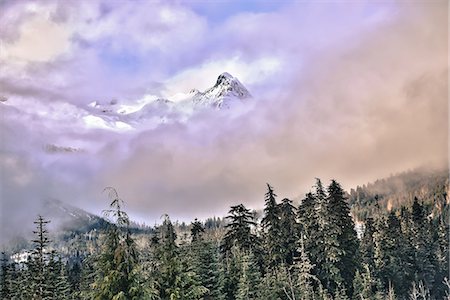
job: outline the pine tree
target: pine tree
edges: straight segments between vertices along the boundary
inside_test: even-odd
[[[9,261],[5,252],[1,252],[2,257],[0,263],[1,263],[0,268],[0,298],[3,299],[11,299],[12,297],[13,290],[12,283],[12,278],[13,274],[11,266],[9,263]]]
[[[345,198],[345,194],[339,183],[333,180],[328,188],[328,196],[325,203],[325,207],[326,215],[324,216],[326,226],[324,229],[324,254],[325,258],[321,266],[321,271],[319,275],[326,288],[341,295],[344,290],[347,290],[347,295],[351,295],[353,287],[352,284],[357,266],[358,241],[353,220],[350,215],[350,210]]]
[[[241,269],[240,262],[241,264],[241,250],[237,246],[233,246],[226,254],[222,255],[222,261],[224,273],[224,285],[223,289],[225,296],[226,300],[233,300],[236,298],[237,286],[239,281]]]
[[[261,221],[262,228],[264,236],[264,242],[268,258],[266,260],[268,263],[269,267],[273,267],[281,263],[283,259],[283,255],[280,253],[281,249],[280,245],[281,241],[279,234],[281,230],[280,217],[280,210],[277,204],[276,199],[277,196],[274,192],[273,188],[268,184],[266,185],[268,190],[265,195],[265,199],[264,216]]]
[[[364,300],[379,299],[383,299],[380,293],[376,291],[377,284],[376,279],[372,276],[369,265],[365,264],[361,273],[358,269],[355,275],[353,283],[353,300]]]
[[[226,225],[227,231],[224,237],[222,242],[221,249],[222,253],[226,253],[230,251],[234,245],[238,246],[241,250],[250,250],[254,248],[257,243],[257,238],[252,232],[252,226],[256,226],[256,222],[254,220],[254,215],[242,204],[236,206],[232,206],[227,217],[227,218],[231,220],[229,224]]]
[[[305,250],[309,255],[310,260],[314,267],[313,273],[317,273],[316,267],[318,267],[319,259],[323,252],[323,246],[322,242],[323,240],[322,233],[319,229],[319,224],[317,208],[318,206],[315,196],[311,193],[307,193],[305,198],[302,200],[297,213],[299,224],[298,236],[302,236],[302,242],[304,245]]]
[[[432,225],[426,218],[425,213],[425,208],[419,203],[417,198],[415,196],[412,208],[411,215],[411,219],[408,225],[408,232],[414,252],[414,280],[417,282],[421,282],[425,287],[429,289],[433,287],[436,273],[435,268],[436,254],[438,246],[437,241],[433,240]]]
[[[294,267],[295,273],[297,277],[297,287],[300,299],[305,300],[310,300],[315,298],[315,295],[313,287],[321,284],[320,283],[319,279],[314,275],[312,273],[314,266],[311,262],[306,251],[304,242],[305,238],[304,238],[303,233],[300,237],[300,252],[298,257],[295,262]]]
[[[115,189],[106,187],[105,191],[107,191],[111,200],[110,209],[104,212],[107,217],[111,217],[113,222],[110,225],[107,232],[102,250],[96,263],[96,267],[97,271],[95,281],[93,285],[95,290],[94,299],[102,300],[111,299],[117,300],[124,299],[139,299],[144,293],[142,286],[136,273],[137,269],[138,255],[134,240],[132,239],[129,227],[129,218],[126,212],[122,210],[123,200],[120,199]]]
[[[406,262],[409,258],[405,256],[405,249],[404,249],[406,242],[402,232],[400,222],[394,212],[390,212],[387,218],[381,218],[378,223],[376,233],[374,237],[375,245],[375,266],[378,274],[377,274],[386,290],[389,286],[390,293],[395,290],[395,294],[399,294],[401,297],[406,295],[409,285],[411,281],[405,276],[410,273],[408,264]]]
[[[202,235],[205,231],[205,230],[202,224],[195,218],[194,222],[191,225],[191,238],[192,242],[194,242],[200,239],[201,239]]]
[[[260,282],[260,275],[257,263],[255,258],[252,252],[247,252],[242,256],[240,277],[239,279],[237,292],[236,295],[236,300],[247,300],[258,299],[258,286]]]
[[[195,273],[199,275],[201,285],[205,287],[208,290],[204,297],[206,299],[215,299],[219,300],[224,299],[225,296],[223,292],[224,284],[223,271],[219,259],[219,249],[213,242],[196,239],[198,240],[192,242],[190,250],[190,255],[192,258],[192,263]]]
[[[46,270],[46,280],[49,287],[49,291],[48,298],[53,299],[63,300],[70,299],[71,290],[66,271],[61,261],[56,252],[57,251],[52,251],[49,256],[49,258]]]
[[[48,299],[51,293],[51,286],[49,286],[46,279],[47,271],[48,254],[46,252],[50,241],[48,237],[48,233],[46,226],[50,221],[45,220],[40,214],[34,224],[36,224],[36,230],[32,232],[37,236],[32,242],[34,244],[34,248],[30,258],[27,262],[27,276],[29,280],[28,285],[30,288],[32,299]]]
[[[195,272],[192,265],[192,261],[189,261],[189,257],[185,255],[180,255],[180,250],[176,243],[177,236],[172,223],[166,214],[163,224],[160,229],[160,235],[159,239],[154,239],[154,245],[156,248],[155,256],[158,261],[157,270],[155,275],[157,279],[159,290],[159,295],[161,299],[201,299],[208,291],[201,283],[199,276]]]
[[[279,233],[278,232],[279,240],[279,244],[278,246],[281,257],[282,262],[288,265],[292,265],[295,257],[297,253],[296,253],[298,237],[297,232],[296,212],[296,208],[292,205],[292,201],[286,198],[285,197],[279,205],[280,220]]]
[[[368,217],[366,220],[364,226],[364,232],[360,244],[361,259],[363,264],[367,265],[372,273],[375,267],[374,256],[374,250],[375,246],[374,241],[375,227],[373,218]]]

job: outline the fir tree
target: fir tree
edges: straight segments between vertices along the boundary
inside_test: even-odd
[[[48,254],[46,252],[48,244],[49,246],[50,241],[48,237],[48,233],[46,226],[50,221],[45,220],[40,214],[34,224],[36,224],[36,230],[32,232],[37,236],[32,242],[35,245],[31,256],[27,263],[27,271],[29,278],[28,284],[31,290],[32,299],[47,299],[51,294],[51,287],[46,279],[47,271]]]
[[[340,295],[344,289],[347,291],[348,295],[352,295],[352,284],[357,266],[358,241],[353,220],[350,215],[350,210],[345,198],[345,194],[339,183],[333,180],[328,188],[328,196],[326,202],[326,214],[324,217],[326,221],[326,226],[324,234],[324,251],[325,259],[321,266],[322,270],[319,274],[328,289],[333,292],[335,291]]]
[[[1,252],[2,257],[0,263],[1,263],[0,268],[0,298],[3,299],[11,299],[12,297],[13,290],[12,283],[12,278],[13,274],[11,266],[5,252]]]
[[[375,243],[375,266],[379,277],[385,288],[395,292],[401,296],[406,295],[410,281],[406,275],[410,274],[409,265],[407,262],[410,258],[406,257],[404,249],[406,242],[401,230],[400,222],[394,212],[392,212],[385,218],[381,218],[378,224],[376,233],[374,237]]]
[[[304,238],[303,233],[300,237],[300,252],[298,257],[295,262],[294,267],[295,273],[298,279],[297,282],[297,287],[300,299],[305,300],[310,300],[314,299],[315,294],[313,288],[315,286],[320,285],[319,279],[314,275],[312,273],[314,266],[311,262],[306,251],[304,242],[305,238]]]
[[[123,200],[120,199],[114,188],[106,188],[105,191],[107,191],[111,200],[110,209],[105,211],[105,215],[112,218],[113,223],[111,223],[107,231],[102,251],[96,263],[97,272],[95,281],[93,285],[95,289],[94,299],[113,299],[117,300],[122,299],[139,299],[145,293],[136,273],[138,258],[138,253],[129,228],[130,221],[126,212],[122,210]]]
[[[296,254],[297,244],[298,238],[297,231],[296,212],[296,208],[292,205],[292,201],[286,198],[285,197],[279,205],[280,220],[279,233],[278,232],[279,240],[279,250],[281,257],[282,262],[288,265],[292,265]]]
[[[224,299],[223,286],[224,282],[223,271],[219,262],[219,249],[213,242],[201,240],[197,240],[192,242],[190,250],[191,250],[190,256],[192,257],[192,263],[195,273],[198,274],[202,285],[208,290],[204,297],[206,299],[215,299],[219,300]]]
[[[279,234],[281,230],[280,217],[280,210],[277,204],[276,199],[277,196],[274,192],[273,188],[267,183],[267,188],[268,190],[265,195],[265,199],[264,216],[261,221],[261,223],[264,235],[264,242],[267,254],[267,260],[269,267],[273,267],[282,262],[283,259],[280,246],[281,240]]]
[[[194,242],[200,239],[201,239],[202,235],[205,231],[205,230],[202,224],[195,218],[194,222],[191,225],[191,240]]]
[[[223,239],[221,247],[222,252],[226,253],[230,251],[234,245],[238,246],[241,250],[250,250],[257,245],[257,238],[252,232],[252,226],[256,226],[254,219],[254,215],[242,204],[236,206],[232,206],[227,217],[230,221],[230,223],[226,225],[227,231]]]
[[[160,299],[201,299],[208,291],[205,287],[201,285],[200,278],[195,272],[192,266],[192,261],[188,261],[186,255],[180,256],[180,250],[176,243],[177,236],[173,226],[168,216],[166,216],[160,230],[160,236],[159,241],[155,239],[156,253],[156,257],[158,261],[157,269],[155,274],[158,282],[159,292]]]
[[[374,241],[375,227],[373,218],[368,217],[366,220],[364,226],[364,232],[360,244],[361,259],[363,264],[367,264],[372,273],[375,267],[374,256],[374,250],[375,246]]]
[[[258,299],[258,286],[260,282],[260,275],[257,263],[255,258],[252,252],[247,252],[242,256],[240,277],[239,279],[237,292],[236,295],[236,300],[247,300]]]
[[[307,193],[305,198],[301,202],[297,214],[299,222],[299,226],[298,235],[302,237],[302,242],[304,246],[305,251],[310,255],[310,259],[313,265],[317,267],[318,261],[321,256],[321,253],[323,253],[323,246],[322,242],[323,240],[322,233],[319,229],[319,223],[317,209],[318,205],[315,196],[311,193]]]

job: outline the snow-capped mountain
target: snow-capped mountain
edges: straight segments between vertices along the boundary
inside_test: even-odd
[[[176,121],[186,121],[191,116],[197,112],[207,109],[228,109],[239,103],[242,103],[251,98],[251,94],[239,80],[228,73],[224,72],[218,76],[215,85],[202,92],[196,89],[192,89],[189,93],[185,94],[180,93],[174,96],[174,100],[152,96],[147,96],[137,101],[133,104],[121,105],[115,99],[103,105],[96,101],[89,104],[87,108],[89,115],[84,117],[86,124],[91,127],[116,129],[121,130],[133,129],[141,126],[148,127],[154,127],[163,123],[168,123]]]
[[[250,98],[251,96],[248,90],[242,85],[238,79],[226,72],[219,75],[215,85],[202,93],[196,90],[194,90],[195,93],[191,99],[192,102],[196,105],[207,106],[217,108],[228,108],[236,101],[240,102],[244,99]]]
[[[162,97],[147,94],[133,101],[112,100],[108,101],[94,101],[88,105],[82,106],[62,101],[52,101],[50,105],[48,101],[38,99],[16,98],[9,99],[0,103],[0,109],[8,116],[28,122],[32,120],[38,121],[50,128],[57,130],[71,129],[75,127],[85,130],[100,129],[122,132],[126,131],[156,128],[162,124],[167,124],[179,122],[184,123],[197,113],[209,110],[216,110],[233,109],[241,104],[246,104],[251,97],[251,95],[244,85],[235,77],[226,72],[219,75],[214,85],[203,92],[193,88],[189,93],[179,93],[172,96]],[[245,105],[246,109],[251,106]]]

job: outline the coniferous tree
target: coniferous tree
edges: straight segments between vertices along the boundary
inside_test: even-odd
[[[401,296],[406,295],[410,282],[406,276],[410,272],[405,268],[409,267],[405,264],[404,249],[405,240],[402,233],[400,222],[394,212],[390,212],[387,218],[381,218],[378,224],[376,233],[374,237],[375,243],[375,266],[379,277],[385,289],[389,290],[388,294],[392,295],[393,291]]]
[[[336,253],[339,257],[339,259],[336,265],[343,280],[343,288],[348,291],[348,294],[351,295],[353,279],[358,265],[358,259],[357,255],[359,246],[357,235],[355,229],[355,224],[350,215],[350,209],[346,201],[345,193],[340,184],[333,180],[332,181],[328,188],[328,196],[327,207],[328,215],[330,217],[330,227],[336,227],[337,237],[337,242],[339,249]]]
[[[51,287],[46,279],[47,271],[47,264],[48,260],[47,247],[49,245],[50,241],[48,237],[48,233],[46,226],[50,221],[45,220],[40,214],[34,224],[36,224],[36,230],[32,232],[37,236],[33,241],[34,248],[30,258],[27,262],[27,276],[29,280],[28,285],[33,299],[47,299],[51,294]]]
[[[354,223],[350,215],[350,210],[345,198],[345,194],[339,183],[333,180],[328,188],[328,196],[326,200],[326,214],[324,217],[326,226],[324,229],[324,254],[325,258],[321,266],[321,271],[319,275],[326,287],[332,292],[336,292],[340,296],[345,289],[348,295],[352,295],[352,283],[357,267],[357,254],[359,246],[355,229]]]
[[[296,275],[298,279],[297,284],[298,292],[301,300],[309,300],[314,299],[315,293],[313,287],[321,284],[320,283],[319,279],[314,275],[312,273],[314,266],[311,262],[306,251],[304,240],[305,240],[303,233],[300,237],[300,252],[298,257],[295,262],[294,266]]]
[[[361,239],[360,246],[361,260],[363,264],[367,265],[372,273],[375,267],[374,256],[374,251],[375,247],[374,240],[375,229],[374,222],[373,218],[370,217],[366,219],[364,226],[364,231],[363,235]]]
[[[224,281],[223,274],[223,270],[219,261],[219,249],[212,241],[198,240],[192,241],[191,248],[192,264],[197,275],[198,274],[202,285],[208,290],[203,299],[215,299],[219,300],[224,299],[225,296],[223,290]]]
[[[120,199],[115,189],[106,187],[105,191],[107,191],[111,200],[110,209],[105,211],[105,215],[112,218],[113,223],[111,223],[107,231],[103,247],[96,264],[97,271],[95,281],[93,285],[95,290],[94,295],[94,299],[112,299],[116,300],[123,299],[140,299],[145,293],[143,288],[136,273],[137,271],[138,254],[137,249],[129,228],[130,221],[126,212],[122,210],[123,200]]]
[[[241,272],[241,264],[243,252],[238,246],[235,245],[222,256],[223,269],[225,274],[224,279],[224,292],[226,300],[235,300],[236,298],[237,289],[240,278]]]
[[[13,274],[11,266],[5,252],[1,252],[2,257],[0,263],[1,263],[0,268],[0,298],[3,299],[11,299],[12,297],[13,290],[12,289],[12,278]]]
[[[193,268],[192,263],[186,255],[181,256],[179,247],[176,243],[177,236],[173,225],[168,216],[166,215],[163,223],[160,229],[160,235],[159,239],[154,239],[154,243],[156,247],[156,256],[158,263],[156,273],[157,283],[159,291],[159,295],[161,299],[201,299],[208,291],[205,287],[201,285],[200,279]]]
[[[257,244],[257,238],[252,232],[252,226],[256,226],[256,222],[254,220],[254,215],[243,204],[239,204],[241,205],[232,206],[227,217],[231,221],[226,226],[227,231],[223,239],[221,247],[222,252],[225,253],[229,252],[232,248],[235,245],[243,250],[249,250],[254,249]]]
[[[260,273],[258,267],[257,262],[252,252],[246,252],[242,257],[241,264],[241,269],[240,276],[237,288],[236,300],[249,300],[258,299],[258,288],[260,281]]]
[[[307,193],[305,198],[302,200],[297,213],[298,218],[299,222],[299,226],[298,235],[302,237],[302,242],[304,246],[305,252],[309,254],[309,258],[314,267],[314,273],[317,273],[317,269],[319,261],[318,260],[321,256],[320,254],[323,250],[322,237],[322,233],[319,229],[319,224],[317,208],[318,206],[316,198],[312,193]]]
[[[372,299],[377,300],[381,300],[384,298],[381,292],[377,290],[377,285],[376,278],[374,278],[370,270],[370,268],[366,263],[362,269],[361,273],[358,269],[356,272],[353,283],[353,300],[370,300]]]
[[[413,202],[408,231],[413,249],[414,257],[414,282],[420,282],[428,289],[432,289],[434,284],[435,274],[436,276],[435,266],[437,247],[437,241],[433,240],[432,228],[432,224],[427,220],[426,215],[425,208],[419,203],[417,198],[415,197]]]
[[[296,254],[298,238],[297,230],[296,213],[296,208],[292,205],[292,201],[286,198],[285,197],[279,205],[280,223],[278,236],[279,236],[279,250],[281,257],[282,262],[288,265],[292,265]]]
[[[264,241],[265,249],[267,253],[267,261],[269,267],[273,267],[281,263],[283,259],[280,246],[281,240],[279,234],[281,230],[280,217],[280,210],[275,198],[277,197],[271,185],[267,184],[267,191],[265,195],[265,199],[264,216],[261,221],[262,228],[264,236]]]
[[[195,218],[194,222],[192,222],[191,227],[192,225],[191,232],[191,240],[194,242],[201,238],[203,233],[205,232],[205,230],[202,224]]]
[[[71,290],[65,268],[64,267],[56,252],[57,251],[52,251],[49,256],[46,271],[46,280],[49,287],[49,292],[48,299],[57,299],[63,300],[70,299]]]

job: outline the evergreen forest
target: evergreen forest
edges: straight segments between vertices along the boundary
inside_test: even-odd
[[[101,227],[86,234],[74,233],[66,238],[64,246],[54,248],[48,226],[50,221],[42,215],[31,221],[35,223],[31,248],[25,261],[12,261],[10,253],[3,252],[0,269],[0,299],[35,299],[39,300],[90,299],[102,300],[149,299],[173,300],[177,299],[234,300],[266,299],[298,300],[427,299],[449,299],[449,226],[448,201],[445,189],[436,193],[433,202],[415,197],[393,208],[377,205],[377,196],[371,195],[371,204],[363,205],[360,194],[368,191],[361,188],[348,194],[335,179],[324,185],[320,179],[316,179],[314,186],[297,204],[290,199],[277,196],[277,191],[268,183],[264,196],[264,209],[260,213],[241,204],[231,206],[226,218],[211,218],[204,221],[194,220],[189,224],[173,223],[168,215],[162,216],[162,224],[138,230],[133,225],[116,190],[112,188],[106,188],[111,204],[104,212],[106,222]],[[356,214],[351,207],[358,207]]]

